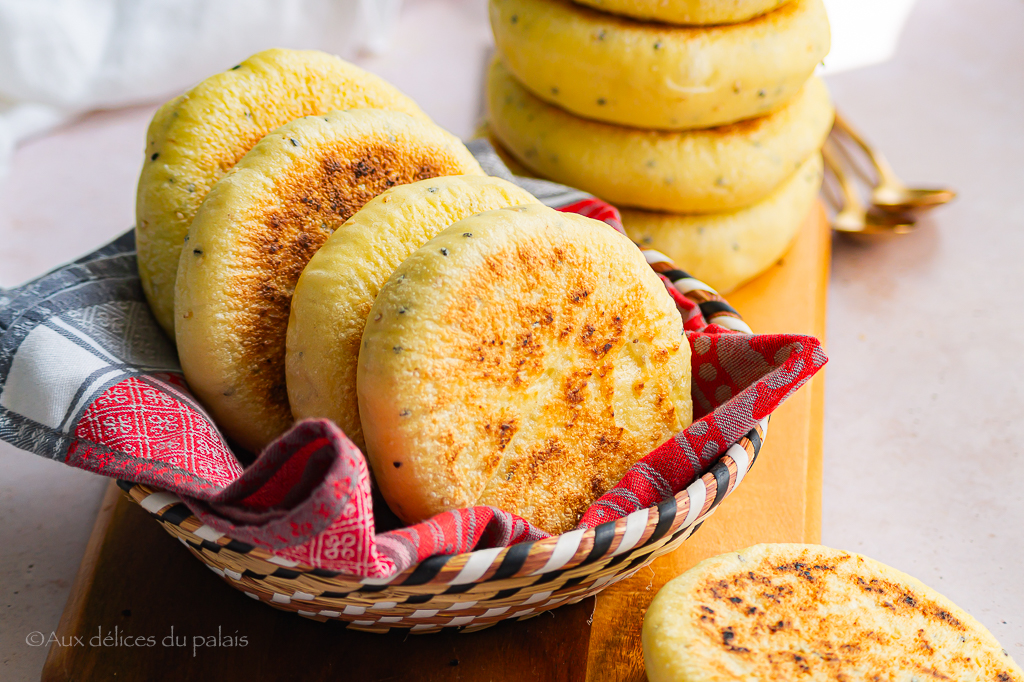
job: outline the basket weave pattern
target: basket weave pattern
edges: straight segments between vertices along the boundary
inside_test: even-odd
[[[118,482],[127,495],[154,516],[168,533],[178,538],[194,555],[235,588],[274,607],[317,620],[337,619],[346,622],[349,629],[382,633],[394,628],[408,628],[417,633],[435,632],[445,627],[459,627],[467,631],[479,630],[506,619],[526,619],[565,604],[578,602],[629,576],[658,557],[671,552],[687,539],[736,487],[757,458],[767,430],[767,418],[733,446],[698,481],[657,505],[587,530],[582,529],[537,541],[428,559],[387,580],[361,579],[307,566],[279,558],[259,548],[229,538],[201,523],[177,496],[138,484]]]
[[[585,512],[578,529],[555,537],[515,542],[544,535],[524,531],[513,515],[475,517],[480,508],[452,510],[428,529],[407,528],[386,532],[382,550],[373,523],[368,479],[354,454],[335,442],[321,454],[344,474],[324,478],[318,489],[351,506],[338,508],[309,497],[286,509],[291,527],[249,522],[251,509],[241,506],[229,486],[272,492],[264,512],[281,513],[273,496],[292,483],[267,477],[300,453],[283,437],[258,465],[243,472],[211,420],[187,393],[173,348],[159,332],[145,304],[137,274],[134,234],[130,231],[112,243],[15,290],[0,290],[0,440],[65,464],[118,479],[121,488],[230,585],[263,602],[316,620],[341,619],[351,628],[382,633],[396,626],[426,633],[453,626],[475,631],[501,620],[527,618],[596,593],[679,546],[738,485],[760,452],[769,413],[828,361],[815,338],[796,335],[755,335],[723,298],[656,251],[640,249],[676,304],[701,364],[694,376],[693,396],[704,417],[651,452]],[[517,181],[549,206],[594,217],[621,231],[617,210],[590,195],[540,180],[513,178],[486,144],[473,152],[490,173]],[[495,522],[500,534],[486,540],[465,531]],[[504,546],[464,551],[480,541]]]
[[[210,569],[254,600],[319,621],[340,620],[350,629],[378,633],[401,627],[415,633],[433,633],[447,627],[469,632],[485,628],[507,619],[525,620],[549,610],[584,599],[625,578],[680,546],[741,482],[757,458],[767,432],[768,416],[724,452],[705,474],[683,490],[655,505],[588,529],[579,529],[541,540],[450,555],[433,556],[387,579],[362,578],[305,565],[231,538],[201,522],[177,495],[136,483],[118,481],[129,498],[139,504]],[[752,332],[735,310],[715,291],[681,271],[659,252],[644,250],[645,258],[671,289],[696,304],[708,323],[746,333]]]

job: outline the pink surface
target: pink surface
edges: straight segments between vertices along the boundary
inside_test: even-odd
[[[1024,545],[1024,316],[1021,312],[1024,246],[1024,46],[1019,37],[1024,5],[1017,0],[965,3],[952,0],[919,0],[895,57],[885,64],[829,78],[837,104],[883,150],[907,181],[952,185],[961,193],[956,203],[936,211],[918,232],[892,240],[864,243],[836,240],[829,306],[823,541],[828,545],[861,552],[914,575],[953,599],[991,629],[1019,663],[1024,662]],[[24,145],[17,154],[11,175],[0,187],[0,286],[10,286],[83,253],[124,231],[132,222],[135,184],[151,107],[93,115],[75,125]],[[105,480],[0,446],[0,679],[36,679],[47,649],[25,645],[29,632],[54,630],[80,559]],[[470,135],[478,116],[484,60],[489,44],[484,0],[410,0],[392,53],[363,63],[400,86],[440,123],[461,136]]]

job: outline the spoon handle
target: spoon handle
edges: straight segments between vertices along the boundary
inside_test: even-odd
[[[865,210],[853,182],[849,176],[840,156],[836,151],[834,141],[827,139],[821,151],[825,164],[837,181],[842,195],[842,205],[838,210],[844,210],[861,212]]]
[[[868,144],[862,135],[858,133],[840,113],[836,110],[834,121],[834,129],[843,133],[863,150],[879,176],[880,184],[901,187],[905,185],[896,174],[882,153]]]

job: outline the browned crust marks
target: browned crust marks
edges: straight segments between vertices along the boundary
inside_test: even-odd
[[[285,361],[287,329],[292,295],[302,270],[333,231],[371,199],[391,187],[433,177],[463,173],[462,165],[440,150],[431,148],[403,151],[383,141],[372,141],[353,147],[351,141],[340,141],[322,151],[314,163],[298,167],[276,179],[274,195],[278,208],[266,210],[261,224],[241,234],[236,257],[237,274],[230,283],[232,298],[240,303],[237,314],[238,334],[242,347],[240,366],[251,367],[251,390],[264,398],[284,420],[291,421],[286,385]]]
[[[493,481],[477,504],[489,504],[522,515],[539,527],[556,534],[573,528],[585,509],[619,480],[629,467],[658,444],[654,439],[627,434],[615,421],[612,376],[616,353],[633,340],[626,337],[624,319],[645,319],[647,298],[637,290],[612,300],[599,291],[601,266],[571,244],[552,249],[534,249],[528,243],[514,242],[508,249],[489,254],[475,270],[461,279],[466,284],[451,295],[444,319],[459,320],[460,344],[451,346],[450,356],[456,359],[465,389],[457,398],[442,391],[431,408],[439,411],[451,399],[474,405],[494,405],[482,419],[482,440],[493,448],[483,466],[494,475],[520,425],[515,415],[507,414],[493,396],[512,393],[541,381],[551,352],[575,357],[574,369],[565,373],[545,403],[541,418],[554,435],[517,451],[516,456],[505,463],[501,481]],[[460,486],[460,458],[476,456],[466,436],[455,429],[443,436],[444,478]],[[529,291],[531,282],[560,278],[565,300],[539,300],[517,294],[495,299],[494,291]],[[662,423],[671,423],[676,409],[667,391],[656,397]],[[679,345],[669,348],[657,347],[651,356],[659,368],[679,349]],[[436,365],[433,379],[443,386],[451,364]],[[492,306],[490,315],[479,315],[478,308],[486,298]],[[543,504],[535,504],[541,490],[551,494]]]
[[[705,580],[693,590],[697,605],[691,620],[704,639],[746,663],[751,676],[760,679],[889,680],[894,670],[914,674],[906,679],[929,680],[978,679],[980,658],[949,651],[948,641],[977,645],[980,641],[976,627],[969,627],[946,606],[896,580],[874,577],[857,555],[843,555],[779,562],[764,558],[747,571],[733,573],[726,578]],[[892,622],[920,622],[922,617],[928,626],[896,638],[882,619]],[[995,680],[1013,680],[1009,673],[991,669],[1000,663],[989,656],[985,665]],[[849,605],[850,594],[869,597],[872,607]]]

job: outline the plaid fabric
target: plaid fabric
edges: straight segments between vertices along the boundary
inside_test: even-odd
[[[0,291],[0,438],[20,448],[86,470],[175,492],[209,527],[292,560],[368,578],[386,578],[428,557],[539,539],[547,535],[515,515],[489,507],[456,510],[404,529],[376,532],[371,481],[365,459],[338,428],[328,420],[305,420],[265,449],[251,466],[243,468],[211,419],[190,394],[181,374],[173,346],[149,314],[137,273],[132,231],[114,242],[17,289]],[[692,351],[695,423],[645,457],[583,515],[580,527],[591,527],[658,503],[694,482],[730,446],[811,377],[827,362],[818,340],[806,336],[744,334],[706,321],[698,302],[681,294],[677,283],[687,277],[654,251],[645,253],[679,307]],[[551,207],[599,218],[621,231],[617,210],[587,194],[545,181],[513,177],[485,141],[469,145],[487,172],[517,182]]]

